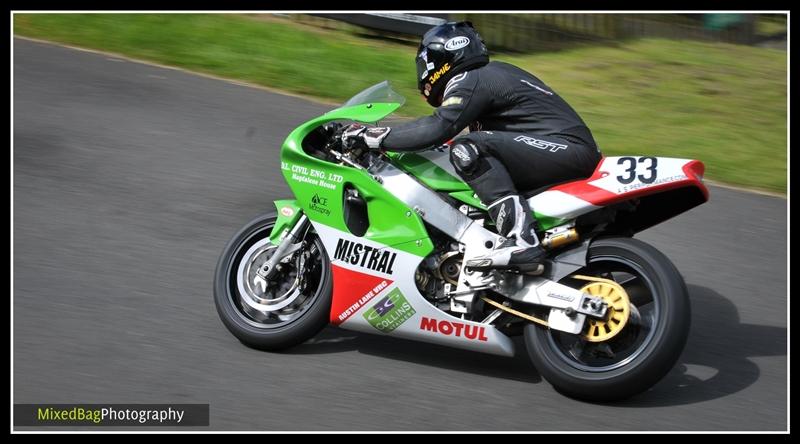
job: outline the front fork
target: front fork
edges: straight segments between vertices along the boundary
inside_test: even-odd
[[[270,241],[277,246],[271,257],[257,270],[254,279],[254,284],[265,290],[268,282],[277,270],[279,263],[302,247],[302,240],[310,222],[307,216],[301,212],[299,208],[291,201],[276,201],[276,205],[279,209],[279,220],[280,224],[276,224],[270,237]]]

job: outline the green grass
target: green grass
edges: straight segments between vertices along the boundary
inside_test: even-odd
[[[787,162],[787,51],[726,44],[651,39],[628,42],[615,47],[588,47],[552,53],[529,55],[496,55],[495,59],[511,62],[531,71],[562,95],[583,117],[606,155],[639,154],[702,159],[707,167],[707,179],[786,194]],[[432,112],[415,90],[414,46],[369,39],[343,31],[321,30],[283,20],[227,15],[177,14],[16,14],[14,21],[15,34],[103,50],[339,102],[379,80],[389,79],[408,100],[402,112],[413,117]]]
[[[782,33],[786,33],[788,30],[787,16],[784,14],[759,14],[759,17],[756,22],[756,33],[759,35],[765,35],[767,36]]]

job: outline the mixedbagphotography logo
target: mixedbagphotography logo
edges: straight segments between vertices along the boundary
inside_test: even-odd
[[[209,426],[209,404],[15,404],[14,409],[14,426]]]

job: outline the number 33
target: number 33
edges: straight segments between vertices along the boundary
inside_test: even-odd
[[[628,184],[634,181],[637,177],[636,173],[637,171],[637,158],[633,157],[622,157],[617,161],[618,165],[622,165],[628,161],[629,165],[625,172],[628,173],[627,177],[624,175],[617,176],[618,181],[623,184]],[[646,161],[650,161],[650,165],[644,170],[650,173],[648,176],[638,175],[638,179],[643,183],[648,184],[654,182],[657,176],[657,158],[653,157],[638,157],[638,163],[643,163]]]

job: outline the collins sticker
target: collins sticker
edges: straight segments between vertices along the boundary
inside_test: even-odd
[[[363,314],[364,318],[376,329],[384,333],[388,333],[394,330],[414,315],[415,311],[399,289],[395,288]]]

